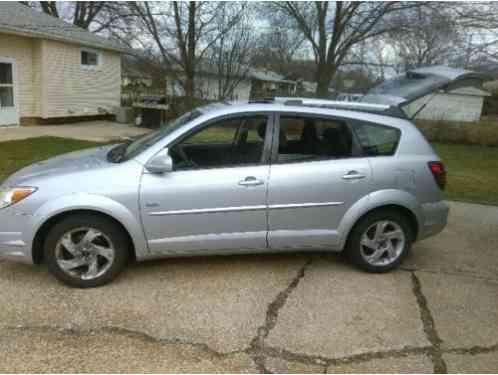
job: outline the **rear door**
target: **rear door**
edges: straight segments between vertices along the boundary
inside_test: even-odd
[[[369,184],[371,177],[371,170],[368,159],[361,157],[359,146],[352,135],[349,125],[343,120],[334,118],[297,114],[281,114],[276,116],[269,183],[268,202],[268,224],[269,228],[268,241],[271,249],[304,249],[333,248],[338,245],[339,239],[338,227],[344,215],[354,203],[369,193]]]

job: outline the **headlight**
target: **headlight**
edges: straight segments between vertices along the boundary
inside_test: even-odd
[[[0,209],[7,207],[16,203],[27,197],[36,191],[37,189],[33,187],[18,187],[14,188],[8,188],[0,190]]]

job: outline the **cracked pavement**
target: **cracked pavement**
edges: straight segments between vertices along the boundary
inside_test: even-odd
[[[170,259],[133,265],[111,285],[93,290],[79,290],[65,287],[48,275],[44,267],[33,267],[0,261],[0,372],[300,372],[405,372],[409,373],[482,372],[498,372],[498,207],[451,202],[450,224],[440,235],[416,244],[400,270],[386,274],[369,274],[356,270],[338,254],[310,253]]]

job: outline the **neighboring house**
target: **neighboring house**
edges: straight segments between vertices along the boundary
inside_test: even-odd
[[[309,95],[315,95],[317,87],[317,83],[316,82],[304,81],[300,81],[298,84],[298,89],[302,94]]]
[[[480,88],[470,86],[460,88],[447,92],[439,92],[425,96],[416,100],[408,105],[406,110],[409,115],[413,115],[426,103],[425,107],[417,114],[416,119],[436,121],[463,122],[475,122],[480,120],[482,112],[484,99],[492,94]]]
[[[218,100],[222,96],[219,91],[223,92],[221,85],[228,82],[227,87],[233,87],[233,91],[229,97],[224,99],[233,100],[248,100],[250,95],[251,85],[248,69],[236,69],[235,73],[228,77],[221,77],[216,66],[207,62],[203,62],[198,68],[195,78],[195,97],[207,100]],[[181,97],[185,95],[184,90],[177,76],[182,74],[178,71],[171,71],[166,77],[166,95],[176,97]]]
[[[207,100],[218,100],[220,97],[220,80],[216,74],[203,71],[196,74],[195,81],[195,97]],[[247,78],[235,78],[238,82],[234,88],[232,94],[226,99],[231,100],[248,100],[249,98],[251,87],[250,80]],[[180,97],[185,95],[182,85],[172,76],[168,76],[166,84],[166,92],[168,96]]]
[[[236,84],[234,89],[228,100],[247,100],[251,98],[261,98],[273,96],[293,96],[296,92],[297,82],[290,80],[272,71],[249,68],[245,75],[230,77]],[[227,79],[220,76],[212,66],[207,64],[197,71],[195,79],[195,97],[210,100],[219,100],[219,81]],[[172,96],[184,96],[184,90],[180,83],[175,79],[173,73],[167,76],[166,91],[167,95]]]
[[[147,73],[145,69],[141,69],[134,65],[127,63],[127,59],[123,59],[122,62],[121,93],[121,104],[124,106],[130,106],[135,102],[139,101],[143,95],[164,95],[164,86],[154,80],[152,75]]]
[[[151,87],[153,83],[153,79],[151,75],[143,71],[131,66],[123,67],[122,76],[122,87],[134,86],[138,86],[137,85],[145,87]]]
[[[296,92],[296,96],[303,97],[316,97],[317,83],[315,82],[300,80],[298,80],[297,83]],[[336,99],[336,98],[339,93],[331,86],[329,86],[328,93],[328,99]]]
[[[105,115],[112,113],[114,107],[120,105],[121,89],[121,53],[126,52],[121,46],[116,43],[16,2],[0,2],[0,125],[35,124]]]
[[[272,71],[265,69],[251,69],[249,76],[251,81],[250,98],[260,98],[278,96],[294,96],[296,93],[298,83],[295,81],[286,79],[285,77]]]

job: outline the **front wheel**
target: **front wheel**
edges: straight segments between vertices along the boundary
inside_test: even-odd
[[[346,250],[348,255],[354,264],[367,271],[372,272],[387,272],[397,267],[410,250],[413,239],[413,232],[409,222],[405,216],[394,210],[379,210],[367,215],[357,223],[351,232],[348,240]]]
[[[58,279],[69,286],[84,288],[96,287],[109,283],[123,270],[128,260],[130,243],[126,235],[120,227],[111,220],[97,215],[75,215],[62,220],[50,230],[45,241],[44,254],[49,271]]]

